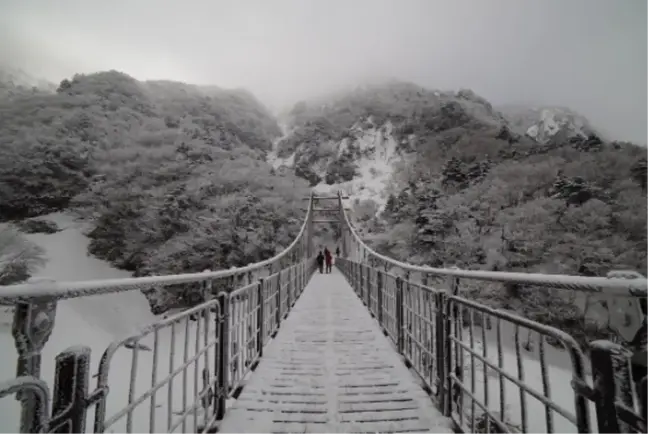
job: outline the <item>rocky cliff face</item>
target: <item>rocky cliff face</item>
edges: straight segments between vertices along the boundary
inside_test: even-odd
[[[568,108],[551,106],[539,107],[516,105],[497,107],[516,132],[520,134],[524,134],[542,144],[571,139],[587,138],[593,135],[599,135],[585,117]]]
[[[347,194],[351,194],[360,199],[371,199],[383,204],[386,199],[385,195],[396,163],[403,161],[406,153],[400,150],[394,132],[394,127],[390,120],[377,126],[371,116],[352,125],[347,131],[347,136],[339,140],[330,139],[321,144],[301,144],[289,156],[282,158],[277,156],[278,150],[271,157],[272,164],[276,169],[294,170],[295,174],[308,180],[317,191],[333,193],[340,190]]]

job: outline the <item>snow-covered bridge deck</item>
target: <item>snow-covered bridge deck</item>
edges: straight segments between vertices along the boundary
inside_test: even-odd
[[[218,429],[222,432],[451,432],[449,420],[442,416],[408,370],[395,350],[339,271],[335,270],[330,274],[315,274],[288,317],[283,323],[275,340],[270,343],[257,369],[252,375],[237,400],[227,412],[224,420]]]

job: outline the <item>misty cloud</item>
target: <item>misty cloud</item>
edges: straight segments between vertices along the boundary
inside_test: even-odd
[[[646,2],[642,0],[487,0],[399,0],[307,1],[127,0],[99,1],[91,0],[5,0],[0,3],[0,60],[23,68],[35,75],[58,81],[75,73],[117,68],[139,79],[170,79],[229,87],[246,87],[274,109],[283,108],[296,101],[365,82],[394,78],[413,81],[427,87],[445,89],[471,88],[495,104],[520,102],[568,106],[585,115],[594,125],[615,138],[646,143],[646,54]]]

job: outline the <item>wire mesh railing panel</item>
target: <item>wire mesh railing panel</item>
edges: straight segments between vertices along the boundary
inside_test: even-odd
[[[433,289],[419,284],[409,283],[404,286],[405,292],[403,301],[404,319],[406,326],[404,333],[406,341],[404,356],[410,363],[433,394],[438,394],[442,388],[439,366],[440,364],[438,351],[436,349],[439,343],[439,334],[443,325],[443,305],[442,292]]]
[[[374,269],[363,272],[371,283],[375,273],[377,313],[373,308],[373,295],[369,308],[404,360],[420,377],[422,386],[451,420],[457,430],[467,432],[591,432],[597,428],[601,432],[644,432],[646,424],[645,410],[646,394],[641,387],[645,380],[631,378],[630,353],[620,345],[605,341],[595,341],[590,344],[591,375],[587,373],[585,355],[577,341],[567,333],[555,328],[451,294],[457,282],[452,282],[444,289],[433,288],[420,283],[431,280],[424,277],[413,281],[407,272],[396,275]],[[358,277],[360,267],[368,267],[340,258],[338,266],[361,299],[365,293],[359,285],[374,287]]]
[[[258,322],[260,305],[259,294],[259,283],[252,283],[229,294],[229,321],[230,351],[229,355],[230,367],[229,385],[232,392],[241,385],[243,380],[259,357],[259,339],[260,328]]]
[[[388,273],[382,272],[384,285],[382,293],[382,327],[393,342],[397,343],[399,333],[397,321],[397,277]]]
[[[183,432],[191,430],[195,431],[209,423],[215,417],[213,388],[218,374],[220,331],[223,317],[218,300],[212,300],[147,327],[139,333],[113,343],[103,355],[98,372],[97,391],[104,393],[106,399],[98,400],[95,415],[95,431],[152,432],[163,430],[171,432],[181,428]],[[54,429],[55,417],[49,428]]]
[[[451,324],[446,337],[451,343],[451,352],[454,356],[449,367],[449,388],[452,394],[451,405],[451,417],[462,429],[473,432],[486,425],[496,426],[500,430],[518,430],[522,432],[588,432],[591,428],[588,399],[570,384],[575,383],[585,388],[588,384],[585,375],[585,358],[579,346],[571,336],[557,329],[499,310],[495,310],[460,297],[448,297],[446,311]],[[548,339],[561,347],[571,359],[571,367],[559,367],[547,360]],[[536,344],[539,349],[539,358],[524,349]]]

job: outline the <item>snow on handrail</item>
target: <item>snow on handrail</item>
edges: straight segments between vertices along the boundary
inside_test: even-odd
[[[4,286],[0,285],[0,304],[10,304],[35,298],[54,299],[65,299],[93,295],[122,292],[137,289],[141,289],[178,284],[199,282],[218,279],[251,272],[273,264],[282,259],[292,251],[302,239],[311,215],[313,197],[311,193],[308,209],[299,232],[291,244],[281,252],[271,258],[241,267],[233,267],[226,270],[170,275],[123,278],[83,281],[28,283]]]
[[[482,271],[476,270],[465,270],[457,268],[440,268],[414,265],[399,261],[378,253],[366,244],[362,240],[354,229],[345,210],[342,205],[342,212],[347,226],[355,241],[371,256],[379,260],[411,272],[419,272],[442,276],[491,281],[529,284],[555,288],[569,289],[590,292],[602,292],[612,295],[626,296],[630,295],[645,297],[648,291],[648,279],[643,278],[627,279],[619,278],[591,277],[568,275],[559,275],[535,273]]]

